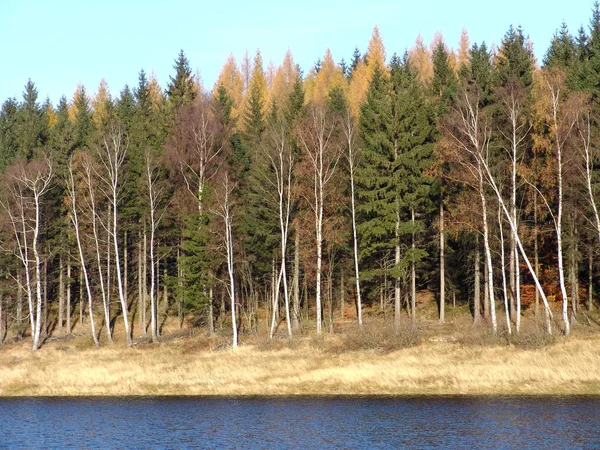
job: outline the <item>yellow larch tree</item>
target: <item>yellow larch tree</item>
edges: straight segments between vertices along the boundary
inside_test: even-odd
[[[388,71],[386,63],[386,51],[378,28],[376,25],[368,45],[366,56],[366,62],[360,61],[354,70],[348,88],[348,98],[352,114],[357,118],[360,111],[360,107],[364,103],[370,82],[376,67],[386,75]]]
[[[96,93],[91,102],[91,105],[93,109],[93,113],[92,118],[97,128],[101,128],[110,122],[110,117],[112,104],[112,100],[106,79],[102,78],[100,82]]]
[[[348,92],[348,99],[351,111],[355,118],[359,116],[361,106],[365,100],[371,78],[372,73],[366,63],[361,60],[357,65],[353,72],[349,83]]]
[[[321,63],[321,67],[318,73],[313,69],[307,78],[305,85],[306,99],[307,103],[311,101],[317,103],[325,102],[331,90],[338,87],[346,89],[346,79],[341,69],[335,62],[329,48],[328,48]]]
[[[417,71],[417,75],[420,82],[425,85],[429,83],[433,76],[433,65],[431,60],[430,53],[424,43],[421,35],[419,34],[416,39],[415,44],[409,51],[409,62]]]
[[[377,64],[381,70],[386,70],[386,52],[384,44],[379,31],[379,29],[376,25],[375,27],[368,45],[366,57],[366,64],[369,69],[370,77],[371,78]]]
[[[242,110],[239,117],[248,117],[255,114],[251,111],[253,106],[260,105],[261,110],[260,113],[263,119],[266,117],[270,107],[268,93],[267,79],[263,67],[263,63],[262,56],[259,49],[257,49],[253,63],[252,72],[247,91],[245,93]],[[247,128],[245,131],[248,132]]]
[[[71,123],[74,123],[76,119],[78,111],[76,100],[80,96],[82,92],[85,92],[85,88],[82,84],[78,84],[76,88],[72,98],[69,104],[68,116]]]
[[[231,54],[230,54],[220,73],[213,90],[213,96],[217,93],[219,86],[223,86],[233,102],[232,109],[232,118],[238,118],[243,99],[244,91],[244,82],[242,74],[238,67],[235,57]]]
[[[468,67],[470,62],[470,40],[466,28],[463,28],[461,34],[459,45],[456,57],[456,71],[460,70],[461,66]]]
[[[288,49],[284,57],[282,64],[277,68],[270,87],[270,94],[271,104],[281,107],[286,105],[293,89],[293,87],[298,75],[298,67],[295,63],[291,51]]]

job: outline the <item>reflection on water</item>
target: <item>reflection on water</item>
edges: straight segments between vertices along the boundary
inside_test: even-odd
[[[537,398],[431,397],[411,398],[250,398],[158,398],[0,399],[0,448],[271,448],[413,448],[418,449],[441,448],[495,449],[500,448],[569,448],[600,449],[600,433],[597,422],[600,417],[600,397]]]

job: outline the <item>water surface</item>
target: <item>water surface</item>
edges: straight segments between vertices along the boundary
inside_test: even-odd
[[[189,448],[320,448],[387,448],[520,449],[561,448],[600,449],[600,397],[491,397],[416,397],[409,398],[83,398],[0,399],[0,448],[38,449],[43,448],[134,448],[138,449]]]

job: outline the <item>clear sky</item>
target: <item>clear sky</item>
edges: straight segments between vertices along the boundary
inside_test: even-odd
[[[259,47],[266,65],[271,61],[278,66],[288,47],[305,72],[330,48],[336,61],[350,60],[355,47],[365,51],[374,26],[378,25],[389,56],[396,52],[400,54],[413,45],[418,33],[428,44],[436,31],[441,31],[449,47],[457,47],[462,27],[467,29],[472,43],[499,44],[510,25],[521,26],[533,42],[538,61],[542,58],[555,31],[564,20],[574,35],[582,24],[588,30],[594,0],[519,0],[479,1],[472,0],[386,1],[325,0],[283,1],[255,0],[202,1],[152,0],[0,0],[0,103],[10,96],[19,99],[28,78],[35,82],[42,101],[47,95],[54,104],[64,93],[70,100],[78,83],[84,84],[91,95],[95,92],[101,78],[105,78],[113,95],[117,95],[125,85],[136,86],[139,71],[154,72],[163,89],[173,73],[173,62],[180,49],[184,50],[193,70],[198,70],[205,86],[211,89],[228,55],[233,53],[239,62],[247,49],[252,56]]]

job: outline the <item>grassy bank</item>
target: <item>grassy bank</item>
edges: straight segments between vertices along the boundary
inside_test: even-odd
[[[364,333],[348,329],[318,339],[313,336],[298,337],[292,344],[281,338],[275,341],[253,335],[242,336],[242,346],[235,351],[228,348],[227,337],[185,336],[174,333],[167,337],[170,342],[155,344],[141,343],[129,349],[121,343],[94,348],[88,336],[52,340],[36,352],[30,352],[28,341],[4,345],[0,350],[0,396],[184,395],[435,395],[439,394],[498,395],[600,394],[600,334],[595,328],[583,327],[569,338],[557,337],[547,341],[537,333],[524,333],[520,339],[510,343],[506,339],[491,337],[486,327],[473,327],[467,322],[454,321],[444,327],[423,326],[417,331],[406,331],[397,336],[380,323],[372,322]]]

